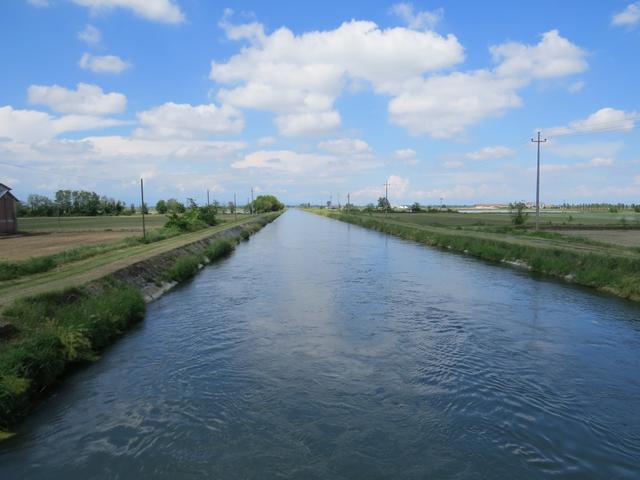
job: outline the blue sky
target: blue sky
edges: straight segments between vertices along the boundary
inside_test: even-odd
[[[145,178],[148,199],[193,197],[202,202],[208,188],[219,201],[246,200],[250,188],[274,194],[291,204],[351,198],[358,205],[375,201],[389,181],[391,203],[466,204],[535,199],[535,147],[530,140],[537,128],[549,139],[542,151],[542,200],[549,203],[611,201],[640,204],[639,101],[640,1],[541,1],[530,7],[521,2],[311,2],[302,7],[286,2],[220,2],[189,0],[11,0],[0,3],[0,57],[4,74],[0,76],[0,181],[13,187],[19,199],[31,193],[51,194],[59,188],[88,189],[129,201],[136,199],[139,177]]]

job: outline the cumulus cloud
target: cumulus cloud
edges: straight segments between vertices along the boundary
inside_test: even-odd
[[[106,55],[104,56],[92,55],[88,53],[84,53],[80,59],[78,65],[83,69],[90,70],[96,73],[101,73],[118,74],[125,70],[132,65],[128,62],[123,60],[119,57],[114,55]]]
[[[0,138],[21,142],[34,142],[49,139],[66,132],[81,131],[108,127],[122,124],[122,121],[90,115],[65,115],[57,118],[47,113],[38,111],[14,109],[10,106],[0,107]]]
[[[410,148],[405,148],[407,149],[401,149],[395,150],[394,154],[394,158],[401,160],[407,160],[411,159],[415,157],[417,153],[416,151]]]
[[[517,152],[509,147],[497,145],[499,146],[491,146],[482,148],[476,151],[466,153],[465,157],[471,160],[479,160],[498,159],[506,157],[512,156]]]
[[[575,74],[585,71],[588,65],[585,59],[587,53],[559,34],[558,30],[552,30],[543,34],[540,42],[535,45],[527,45],[515,42],[511,42],[490,47],[490,51],[495,62],[500,64],[496,70],[497,76],[531,79],[555,78]]]
[[[125,110],[127,99],[125,95],[120,93],[106,93],[97,85],[78,83],[75,90],[56,85],[51,86],[33,85],[28,88],[28,99],[31,104],[39,104],[47,106],[59,113],[89,115],[102,115],[120,113]]]
[[[442,19],[444,15],[444,11],[442,8],[432,11],[424,11],[414,12],[413,4],[409,3],[399,3],[392,6],[390,10],[391,13],[397,16],[405,22],[409,28],[418,30],[429,29],[433,29]]]
[[[628,5],[624,10],[613,15],[612,19],[611,24],[615,26],[632,26],[637,25],[640,21],[640,2],[635,2]]]
[[[101,34],[100,30],[93,26],[94,25],[87,24],[84,29],[78,32],[78,38],[82,41],[90,45],[95,45],[101,42]]]
[[[490,50],[496,62],[500,62],[494,70],[482,69],[470,72],[456,72],[446,75],[435,75],[407,85],[405,90],[392,99],[388,107],[391,121],[404,128],[414,135],[427,134],[435,138],[448,138],[463,133],[466,128],[488,118],[502,116],[508,109],[522,106],[522,101],[517,91],[534,80],[565,76],[581,72],[588,67],[584,58],[586,53],[553,30],[542,35],[541,41],[535,45],[514,43],[492,46]]]
[[[285,137],[291,137],[321,135],[332,133],[341,125],[341,118],[338,112],[332,111],[327,112],[310,112],[279,115],[276,119],[276,124],[281,135]]]
[[[501,116],[506,109],[520,106],[522,102],[515,90],[522,85],[521,81],[498,77],[490,71],[480,70],[469,73],[454,72],[448,75],[438,75],[430,77],[392,99],[387,107],[392,122],[406,129],[413,135],[427,134],[435,138],[448,138],[462,133],[468,127],[486,118]]]
[[[425,134],[438,138],[448,138],[463,133],[466,128],[487,118],[496,117],[523,103],[517,91],[534,81],[569,76],[587,69],[586,52],[563,37],[555,30],[544,33],[537,44],[531,45],[513,42],[491,46],[490,51],[496,64],[495,68],[445,74],[437,73],[460,63],[464,58],[464,50],[455,36],[403,27],[382,29],[372,22],[356,21],[345,22],[334,30],[308,32],[297,35],[285,27],[268,34],[262,25],[256,22],[240,25],[232,25],[228,11],[220,24],[229,39],[246,41],[248,45],[225,63],[212,62],[210,78],[225,86],[218,91],[218,97],[222,102],[241,108],[256,108],[274,112],[280,133],[287,136],[330,133],[341,125],[341,117],[334,107],[337,96],[354,84],[369,85],[375,93],[390,97],[388,110],[391,121],[416,135]],[[407,4],[398,4],[393,11],[423,25],[426,21]]]
[[[318,144],[319,149],[335,155],[346,156],[360,156],[360,157],[372,155],[372,149],[368,144],[368,143],[360,139],[342,138],[340,139],[336,139],[324,141]]]
[[[201,105],[179,104],[170,102],[148,110],[137,113],[140,124],[144,127],[137,129],[136,135],[140,137],[173,138],[195,138],[212,135],[240,133],[244,126],[244,120],[241,112],[233,107],[223,105],[219,107],[214,104]]]
[[[606,131],[614,130],[627,132],[633,130],[635,124],[640,118],[640,114],[634,111],[628,112],[609,107],[598,110],[586,118],[571,122],[568,126],[548,128],[542,131],[549,136],[559,136],[578,133]]]
[[[226,63],[212,63],[210,78],[221,84],[233,84],[233,88],[221,88],[217,95],[221,101],[238,107],[270,110],[276,113],[276,123],[281,134],[288,136],[298,136],[331,132],[340,126],[340,115],[334,108],[334,102],[350,81],[363,81],[371,84],[377,92],[388,93],[400,90],[403,83],[418,80],[425,73],[453,66],[463,60],[463,48],[452,34],[445,37],[432,32],[422,32],[404,28],[380,29],[374,22],[360,21],[345,22],[334,30],[309,32],[298,35],[283,27],[267,35],[260,24],[232,25],[226,15],[222,25],[228,37],[233,40],[246,40],[250,43]]]
[[[121,8],[129,10],[139,16],[148,20],[164,23],[175,24],[181,23],[186,19],[177,3],[172,0],[73,0],[73,2],[81,6],[88,7],[93,14],[97,14],[117,8]]]
[[[250,153],[241,160],[232,163],[232,168],[237,169],[265,169],[290,173],[298,173],[322,169],[337,161],[336,157],[328,155],[309,153],[300,153],[288,150],[268,151],[263,150]]]

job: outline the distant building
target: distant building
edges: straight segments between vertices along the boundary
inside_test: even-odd
[[[0,184],[0,234],[13,234],[17,232],[17,200],[10,191],[12,189],[1,183]]]

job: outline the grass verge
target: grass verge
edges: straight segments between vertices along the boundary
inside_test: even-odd
[[[129,327],[143,318],[145,311],[145,304],[141,295],[135,288],[114,280],[105,279],[97,287],[97,291],[90,291],[84,288],[73,288],[61,292],[47,293],[19,300],[10,307],[4,310],[3,314],[19,332],[17,337],[0,347],[0,429],[5,429],[26,413],[40,394],[54,384],[71,364],[95,359],[101,350]]]
[[[353,215],[323,211],[312,211],[322,215],[417,242],[469,254],[482,259],[501,262],[515,262],[520,265],[525,264],[532,271],[565,279],[582,285],[599,289],[623,298],[640,301],[640,257],[623,257],[591,252],[586,253],[560,248],[543,248],[535,246],[512,243],[506,240],[478,238],[467,232],[464,236],[453,229],[448,233],[436,232],[417,227],[386,222],[382,219],[374,219],[359,215]]]

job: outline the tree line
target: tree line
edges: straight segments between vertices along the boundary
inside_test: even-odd
[[[58,190],[52,199],[44,195],[30,194],[26,201],[18,203],[18,215],[23,216],[88,216],[111,215],[124,215],[136,213],[136,208],[132,203],[128,208],[125,202],[97,194],[96,192],[80,190]]]

